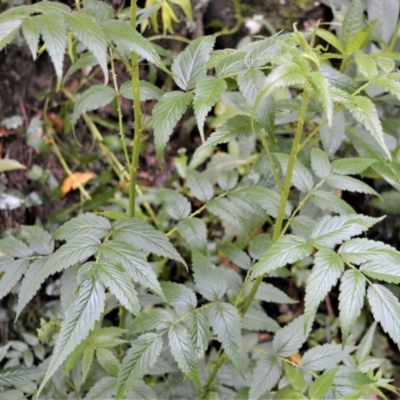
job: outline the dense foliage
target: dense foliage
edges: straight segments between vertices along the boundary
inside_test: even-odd
[[[69,119],[83,129],[81,118],[96,142],[102,156],[119,179],[121,191],[105,204],[90,203],[91,195],[59,154],[68,175],[82,195],[81,211],[87,203],[92,207],[58,226],[24,226],[0,239],[0,296],[17,295],[12,310],[17,320],[52,275],[60,297],[48,307],[37,336],[24,332],[23,341],[13,341],[0,348],[4,368],[0,372],[3,398],[24,398],[32,394],[42,398],[114,398],[359,399],[373,393],[382,397],[397,390],[391,383],[392,365],[372,344],[385,333],[400,348],[400,305],[397,286],[400,282],[400,251],[367,235],[383,218],[360,214],[342,196],[346,192],[378,196],[377,187],[384,181],[399,191],[398,130],[383,129],[381,121],[395,117],[400,98],[400,73],[396,70],[399,2],[370,0],[365,11],[360,0],[340,1],[334,12],[333,30],[318,25],[308,32],[293,31],[266,38],[245,38],[236,49],[215,50],[215,35],[196,38],[170,62],[170,55],[142,34],[150,26],[157,31],[159,13],[162,17],[164,33],[171,32],[179,14],[192,19],[190,1],[148,1],[145,9],[138,10],[135,4],[116,16],[112,7],[98,0],[86,0],[74,10],[60,3],[46,2],[12,8],[0,14],[0,49],[5,47],[21,32],[34,58],[46,49],[54,65],[58,89],[62,90],[65,52],[72,63],[66,78],[84,68],[97,66],[104,76],[103,84],[85,79],[78,93],[64,92],[74,106]],[[147,190],[139,185],[138,172],[144,134],[153,131],[156,157],[160,166],[176,125],[191,112],[203,144],[192,154],[175,155],[177,175],[170,185]],[[120,142],[114,147],[104,138],[94,116],[89,113],[111,103],[117,115]],[[133,143],[123,121],[122,98],[134,101]],[[156,85],[157,79],[140,80],[140,64],[149,63],[148,69],[172,82],[168,85]],[[326,315],[319,307],[338,286],[338,307]],[[273,283],[290,281],[305,287],[304,298],[293,299],[287,286]],[[131,78],[119,86],[115,70],[117,64],[124,66]],[[21,166],[14,160],[0,160],[0,170],[5,171]],[[142,108],[143,102],[155,102],[150,116]],[[272,314],[267,316],[268,303],[280,304]],[[55,144],[50,124],[45,125],[51,144]]]

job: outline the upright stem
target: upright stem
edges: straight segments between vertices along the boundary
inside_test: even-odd
[[[272,238],[273,243],[279,239],[285,214],[286,207],[290,190],[295,163],[300,146],[301,137],[302,137],[308,103],[310,98],[310,93],[307,86],[305,86],[303,93],[302,103],[295,135],[292,146],[287,169],[285,178],[282,189],[277,217]],[[260,285],[263,280],[263,276],[259,276],[256,280],[250,292],[245,301],[241,310],[241,316],[245,315],[252,303]],[[204,395],[212,383],[218,370],[222,366],[224,353],[216,362],[208,380],[203,390]]]
[[[139,159],[142,130],[142,115],[140,97],[139,65],[138,61],[138,57],[136,53],[132,52],[131,55],[131,76],[133,100],[134,120],[134,138],[130,171],[129,196],[129,217],[135,217],[135,212],[136,192],[135,189],[137,180],[137,176]],[[130,22],[132,27],[136,30],[136,13],[137,9],[136,0],[132,0],[130,10]]]

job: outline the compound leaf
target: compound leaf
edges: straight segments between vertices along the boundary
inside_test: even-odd
[[[275,335],[272,344],[276,355],[283,357],[289,357],[296,353],[304,343],[306,339],[307,332],[310,327],[308,326],[305,332],[305,322],[304,317],[298,317],[286,326],[278,331]]]
[[[352,348],[352,347],[344,347],[340,344],[333,343],[327,344],[316,346],[306,351],[303,356],[302,361],[302,366],[312,371],[322,371],[331,368],[339,363],[348,355]]]
[[[279,358],[274,355],[268,355],[262,357],[257,363],[254,369],[250,388],[249,397],[251,399],[258,399],[263,396],[266,392],[271,390],[278,382],[282,372],[282,362]]]

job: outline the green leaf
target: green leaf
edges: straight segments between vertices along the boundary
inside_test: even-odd
[[[197,250],[202,250],[206,248],[207,242],[207,228],[203,220],[199,218],[193,217],[195,218],[189,218],[179,221],[177,228],[179,233],[184,240],[188,243],[190,247]]]
[[[315,380],[311,386],[309,391],[309,395],[311,399],[320,400],[324,399],[326,394],[332,386],[335,377],[338,369],[337,367],[325,372]]]
[[[259,287],[254,298],[262,301],[283,304],[293,304],[298,302],[292,299],[285,293],[271,284],[262,282]]]
[[[225,53],[221,60],[216,63],[215,68],[216,73],[218,77],[226,77],[233,74],[238,73],[245,68],[245,61],[244,63],[245,54],[242,52],[234,52],[234,53],[227,55]]]
[[[329,156],[333,156],[337,151],[340,147],[342,143],[345,138],[345,131],[346,123],[343,111],[340,111],[334,115],[332,121],[332,127],[330,127],[326,124],[322,126],[320,130],[320,134],[322,146],[325,151]]]
[[[387,333],[400,348],[400,304],[398,300],[389,289],[379,284],[371,284],[368,289],[367,294],[372,313],[375,319],[379,322],[386,333]]]
[[[370,278],[392,283],[400,284],[400,275],[399,264],[400,260],[398,256],[394,257],[387,256],[380,258],[374,257],[370,260],[363,263],[360,269],[364,275],[366,275]]]
[[[101,249],[101,255],[111,263],[122,266],[126,272],[126,274],[136,282],[151,290],[155,293],[162,295],[161,287],[151,266],[147,261],[144,255],[129,244],[125,242],[120,242],[115,240],[111,240],[102,244]]]
[[[376,329],[377,323],[375,320],[365,334],[357,347],[356,354],[355,352],[355,357],[359,364],[363,363],[369,356],[371,352],[373,344],[374,344],[374,337]]]
[[[275,39],[270,38],[261,40],[255,42],[251,44],[244,50],[246,54],[244,60],[247,67],[252,68],[260,67],[267,64],[272,58],[274,56],[281,51],[281,46]]]
[[[140,305],[134,285],[129,279],[126,279],[126,271],[120,266],[104,260],[100,264],[96,264],[96,270],[99,278],[102,282],[123,306],[134,315],[138,315],[140,312]]]
[[[172,65],[172,71],[175,75],[174,79],[178,86],[183,90],[189,90],[193,89],[200,79],[206,76],[207,71],[205,67],[208,62],[215,43],[215,37],[211,36],[202,36],[192,41],[189,46],[177,56]]]
[[[89,345],[85,349],[82,356],[82,382],[85,382],[92,365],[94,357],[95,348],[94,347]]]
[[[3,22],[0,23],[0,51],[8,44],[9,44],[16,34],[21,26],[22,20],[18,19],[13,19]]]
[[[222,345],[222,347],[227,355],[240,372],[242,369],[242,348],[241,325],[240,316],[237,310],[233,305],[226,303],[214,302],[208,309],[208,317],[214,333],[218,338]]]
[[[231,170],[233,171],[224,171],[219,174],[217,182],[221,189],[225,191],[229,191],[235,188],[238,182],[238,180],[239,176],[237,171],[235,170]]]
[[[336,160],[332,162],[332,168],[335,173],[341,175],[357,175],[363,172],[374,163],[377,161],[373,159],[364,158],[356,157],[358,158],[353,158],[349,158]]]
[[[38,395],[52,376],[66,359],[71,352],[88,336],[90,331],[94,328],[95,323],[100,317],[103,312],[105,304],[105,296],[104,289],[101,283],[97,281],[92,277],[83,282],[76,297],[72,303],[61,326],[60,332],[57,338],[55,346],[50,363],[45,376],[39,388]]]
[[[187,318],[187,324],[191,339],[195,349],[197,357],[200,359],[203,358],[209,344],[210,331],[209,326],[207,319],[202,310],[197,310],[197,311],[190,313]]]
[[[216,103],[220,98],[222,94],[226,91],[227,87],[226,81],[222,79],[218,79],[212,76],[205,76],[199,80],[196,85],[195,90],[193,105],[197,123],[197,124],[203,143],[205,139],[204,136],[204,124],[206,117]]]
[[[28,257],[32,255],[32,250],[22,241],[11,236],[0,240],[0,252],[4,253],[13,257],[20,258]]]
[[[355,54],[355,59],[361,74],[369,80],[371,80],[377,77],[378,73],[377,66],[375,59],[366,54],[359,50],[357,50]]]
[[[250,268],[251,264],[251,260],[247,253],[242,250],[237,246],[233,244],[229,243],[224,243],[218,246],[218,251],[224,253],[228,258],[230,260],[235,264],[241,268],[244,269],[248,270]]]
[[[11,171],[19,169],[26,169],[26,166],[23,165],[16,160],[10,159],[1,159],[0,162],[0,172]]]
[[[242,229],[246,229],[245,222],[239,212],[237,207],[235,207],[235,204],[225,198],[220,198],[218,199],[213,199],[207,203],[207,208],[211,213],[233,225],[237,227]]]
[[[305,352],[302,358],[302,363],[303,367],[311,371],[322,371],[333,367],[342,361],[351,351],[352,347],[347,347],[343,348],[342,344],[330,343],[332,344],[327,344],[316,346],[310,349]]]
[[[71,118],[73,123],[76,123],[80,116],[88,111],[94,110],[104,106],[112,102],[116,94],[114,89],[108,86],[98,85],[93,85],[81,94],[77,100],[75,104],[73,113]]]
[[[245,115],[237,115],[227,120],[221,127],[220,127],[215,130],[210,136],[207,140],[198,150],[199,151],[204,148],[210,146],[215,146],[222,143],[227,143],[234,139],[250,136],[257,133],[261,129],[261,125],[256,122],[253,125],[250,117]]]
[[[151,100],[159,100],[163,96],[164,92],[156,86],[151,83],[151,82],[140,80],[140,98],[141,102]],[[124,97],[133,101],[132,83],[131,79],[122,84],[119,90],[120,94]]]
[[[202,202],[206,202],[211,199],[212,199],[214,195],[214,191],[213,186],[206,176],[194,170],[187,169],[186,173],[187,177],[187,185],[192,195]]]
[[[104,238],[110,232],[111,228],[110,222],[105,218],[101,216],[91,213],[86,213],[73,218],[67,222],[57,229],[54,234],[54,238],[64,240],[74,239],[78,236],[89,236],[96,237],[100,239]]]
[[[347,176],[335,175],[326,179],[326,183],[330,186],[336,189],[344,190],[352,192],[371,194],[375,195],[379,195],[375,190],[368,185],[361,181],[357,179]]]
[[[151,252],[157,255],[165,257],[179,261],[186,265],[185,262],[176,250],[165,236],[147,223],[138,218],[133,218],[123,221],[115,223],[113,238],[118,241],[123,241],[132,245],[143,251]]]
[[[171,326],[168,332],[169,344],[171,352],[178,365],[182,372],[188,376],[197,386],[200,386],[199,369],[197,357],[195,349],[188,331],[183,325],[178,324]]]
[[[332,100],[330,84],[327,78],[320,72],[312,71],[309,76],[309,81],[314,92],[319,98],[322,104],[323,108],[327,115],[328,126],[332,126],[333,118],[333,100]]]
[[[0,299],[4,298],[10,292],[20,279],[28,268],[29,266],[29,259],[21,259],[15,260],[11,259],[7,264],[8,264],[3,273],[0,279]]]
[[[301,392],[304,392],[307,387],[307,383],[299,369],[292,366],[288,363],[286,362],[284,363],[285,375],[286,377],[293,388]]]
[[[396,0],[387,0],[382,2],[368,1],[367,4],[368,21],[378,20],[377,24],[375,27],[374,34],[388,44],[390,41],[395,30],[398,21],[399,9],[399,2]]]
[[[94,400],[112,398],[115,392],[116,386],[116,378],[109,376],[105,376],[107,377],[103,377],[94,384],[86,395],[85,400]]]
[[[304,258],[311,254],[313,247],[302,238],[294,235],[284,235],[277,241],[265,252],[257,263],[253,266],[251,277],[253,279],[276,269],[295,262]]]
[[[382,76],[378,77],[373,80],[373,84],[378,86],[389,93],[394,96],[398,99],[400,99],[400,82],[397,80],[389,78],[395,74],[391,74],[388,76]]]
[[[346,202],[334,194],[326,191],[315,191],[310,199],[311,202],[321,209],[329,211],[343,215],[356,214],[355,210]]]
[[[345,106],[351,113],[356,120],[358,122],[364,126],[371,134],[385,152],[389,160],[391,160],[391,156],[390,152],[386,146],[384,139],[382,127],[376,108],[373,103],[369,98],[362,96],[355,96],[350,98],[345,102]]]
[[[322,179],[328,176],[331,172],[331,166],[328,155],[323,151],[319,149],[312,149],[311,154],[311,164],[313,171],[316,175],[318,177]]]
[[[240,91],[250,107],[253,107],[256,100],[261,87],[264,83],[265,79],[264,73],[259,70],[255,69],[247,69],[249,70],[244,70],[239,73],[237,79]]]
[[[286,326],[278,331],[275,335],[272,343],[275,354],[281,357],[289,357],[296,353],[300,348],[306,340],[306,335],[311,327],[307,327],[307,332],[305,332],[305,322],[303,316],[297,318],[290,323]]]
[[[288,400],[286,399],[295,400],[308,400],[308,397],[307,397],[300,392],[296,390],[291,386],[289,385],[279,390],[273,398],[273,400]]]
[[[9,386],[15,387],[15,386],[27,384],[40,379],[43,375],[42,369],[39,367],[25,367],[17,366],[15,367],[7,368],[0,370],[0,384],[3,388]]]
[[[316,35],[323,39],[326,42],[338,50],[342,54],[346,53],[345,52],[341,42],[339,40],[336,35],[329,31],[329,30],[319,28],[315,30]]]
[[[197,305],[197,299],[195,293],[189,288],[182,284],[175,283],[171,282],[162,282],[161,285],[163,292],[168,304],[177,309],[185,312],[186,313],[193,310]]]
[[[280,328],[279,324],[273,319],[267,316],[264,310],[259,309],[255,307],[251,307],[246,313],[243,318],[242,323],[243,328],[246,330],[256,331],[277,332]]]
[[[77,71],[93,66],[98,64],[98,61],[96,57],[90,52],[86,52],[86,53],[80,55],[80,56],[76,61],[68,70],[64,77],[64,81],[73,74]]]
[[[276,142],[275,141],[275,117],[276,119],[275,103],[274,98],[271,96],[273,95],[264,97],[259,103],[255,111],[255,118],[264,128],[272,143]]]
[[[107,53],[107,42],[106,37],[102,29],[98,24],[93,17],[82,12],[77,12],[65,15],[65,19],[76,37],[84,44],[97,60],[103,72],[106,85],[108,82]]]
[[[67,40],[67,35],[66,28],[63,16],[61,13],[53,13],[49,12],[37,17],[39,19],[40,29],[42,36],[55,69],[57,78],[61,80],[63,69],[63,63]]]
[[[172,219],[177,220],[181,220],[187,218],[191,212],[191,204],[187,198],[181,194],[173,190],[161,189],[159,193],[161,199],[166,205],[166,212]]]
[[[325,216],[318,220],[311,234],[312,245],[324,247],[333,247],[354,236],[356,236],[367,230],[372,226],[379,222],[383,218],[374,218],[356,214],[357,215]]]
[[[134,52],[148,61],[156,65],[165,71],[167,71],[157,52],[150,42],[148,41],[127,22],[120,20],[110,20],[102,23],[101,26],[108,40],[113,41],[117,46],[132,52]]]
[[[39,41],[40,35],[40,18],[34,17],[25,18],[22,23],[22,31],[24,35],[25,39],[32,54],[34,60],[36,60]]]
[[[339,306],[340,314],[339,312],[340,323],[342,331],[343,341],[344,343],[361,312],[362,307],[364,303],[364,298],[366,290],[365,286],[366,280],[362,273],[357,270],[350,269],[350,270],[345,271],[341,279],[339,301]]]
[[[308,193],[313,189],[314,183],[313,177],[309,171],[300,161],[296,159],[292,177],[292,183],[296,188],[302,192]],[[274,153],[273,155],[278,161],[281,166],[283,175],[285,175],[288,167],[289,159],[289,155],[281,153]]]
[[[318,307],[321,301],[324,299],[331,289],[337,282],[344,270],[344,263],[340,256],[330,249],[323,248],[315,255],[314,266],[308,279],[306,290],[305,303],[306,315],[311,315]]]
[[[119,373],[121,365],[119,361],[112,351],[105,349],[101,348],[96,350],[96,358],[100,365],[102,366],[104,370],[114,377],[117,377]],[[115,389],[115,384],[114,386],[114,391]]]
[[[196,251],[192,253],[193,270],[194,282],[200,294],[209,301],[215,301],[220,299],[227,291],[227,286],[222,267],[216,267],[202,254]]]
[[[54,250],[54,242],[50,234],[41,227],[36,225],[36,226],[23,226],[23,232],[27,239],[30,248],[35,251],[35,253],[42,255],[50,255]]]
[[[125,355],[117,382],[116,399],[122,399],[139,378],[140,380],[156,362],[159,356],[163,346],[163,341],[160,335],[153,333],[146,333],[132,342],[132,345]]]
[[[160,99],[153,109],[153,119],[155,143],[157,155],[159,162],[168,140],[172,133],[175,126],[186,111],[193,98],[193,93],[186,93],[178,91],[173,91],[164,94]]]
[[[359,32],[364,26],[364,11],[362,6],[360,0],[352,0],[351,4],[346,13],[343,22],[341,32],[341,40],[345,47],[348,51],[348,46],[350,42],[354,39]]]
[[[85,12],[86,11],[90,11],[91,13],[96,19],[99,22],[111,19],[114,17],[114,10],[112,6],[103,1],[93,0],[84,0],[83,3]]]
[[[254,369],[250,387],[249,398],[252,399],[257,399],[261,398],[264,394],[274,388],[278,382],[282,372],[282,361],[277,357],[273,355],[263,355],[261,359],[257,361],[256,367]]]

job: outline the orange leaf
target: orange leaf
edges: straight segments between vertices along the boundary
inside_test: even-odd
[[[301,355],[300,353],[297,353],[288,358],[292,361],[292,362],[298,365],[301,365],[302,364],[302,360]]]
[[[61,188],[61,192],[62,196],[64,196],[69,192],[78,188],[79,184],[83,185],[89,181],[90,180],[96,177],[96,174],[95,174],[91,172],[75,172],[71,176],[67,176],[64,180]]]

